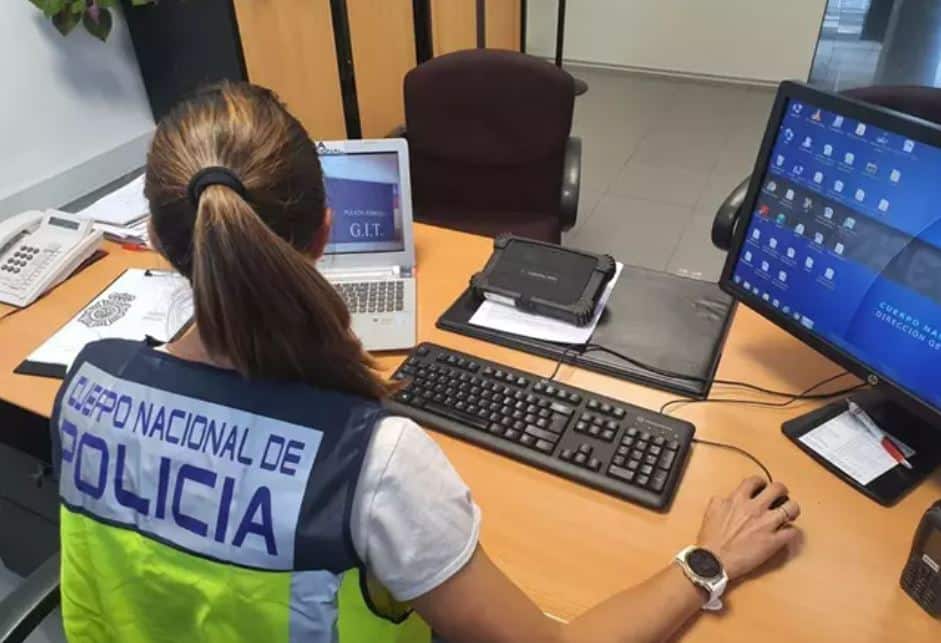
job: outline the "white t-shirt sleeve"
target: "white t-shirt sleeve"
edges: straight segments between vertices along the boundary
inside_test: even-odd
[[[408,601],[433,589],[461,570],[474,553],[478,542],[481,514],[467,487],[436,443],[413,421],[399,417],[388,417],[378,424],[370,441],[359,478],[352,508],[351,528],[354,547],[370,572],[398,601]]]

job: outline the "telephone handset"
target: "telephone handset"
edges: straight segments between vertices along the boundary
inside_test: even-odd
[[[102,233],[92,228],[92,221],[54,210],[42,211],[28,211],[0,221],[0,302],[22,307],[30,304],[42,294],[69,276],[80,264],[97,250],[102,240]]]

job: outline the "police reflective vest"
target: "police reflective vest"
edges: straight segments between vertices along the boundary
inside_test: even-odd
[[[69,642],[197,641],[407,642],[429,641],[428,626],[367,578],[351,541],[350,518],[355,487],[369,440],[382,411],[378,403],[297,383],[249,382],[233,372],[181,360],[137,342],[105,340],[89,344],[75,361],[57,397],[52,420],[61,504],[61,593],[64,624]]]

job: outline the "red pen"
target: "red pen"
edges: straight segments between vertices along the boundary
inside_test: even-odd
[[[864,429],[877,440],[885,451],[899,464],[908,469],[914,468],[898,447],[886,433],[881,430],[864,410],[851,400],[848,400],[848,410]]]

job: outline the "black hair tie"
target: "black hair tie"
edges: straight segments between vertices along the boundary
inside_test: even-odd
[[[198,208],[199,201],[202,193],[205,189],[213,185],[223,185],[238,193],[242,198],[246,198],[246,190],[244,185],[236,174],[228,168],[220,166],[213,166],[201,169],[191,179],[187,189],[190,200],[194,208]]]

